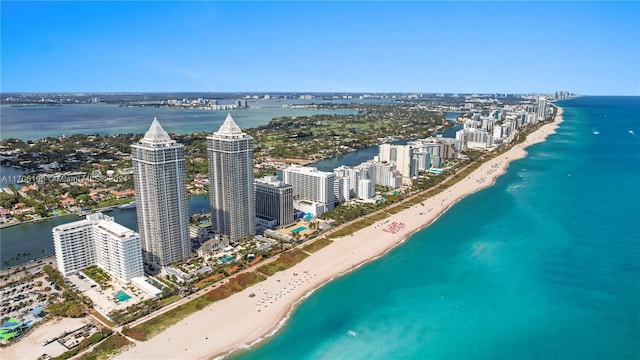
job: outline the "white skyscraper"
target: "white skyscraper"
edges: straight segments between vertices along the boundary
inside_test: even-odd
[[[547,105],[547,101],[545,97],[539,97],[538,102],[537,115],[538,121],[542,121],[545,120],[546,116]]]
[[[256,226],[256,210],[253,177],[253,138],[242,132],[229,114],[218,131],[207,137],[207,146],[209,177],[209,187],[211,210],[212,230],[229,237],[229,241],[236,242],[244,238],[255,234]]]
[[[346,201],[358,195],[357,194],[358,170],[348,166],[342,165],[334,170],[335,179],[345,179],[340,181],[342,182],[341,189],[339,189],[341,194],[337,194],[337,201]],[[335,194],[335,188],[334,191]]]
[[[151,126],[139,143],[131,146],[134,169],[134,184],[136,195],[138,230],[140,234],[145,261],[161,266],[166,266],[176,261],[180,261],[190,256],[190,245],[188,223],[188,202],[186,184],[184,146],[171,139],[167,133],[162,128],[158,121],[154,118]]]
[[[293,165],[283,170],[283,182],[293,185],[294,207],[305,212],[311,212],[317,215],[334,208],[335,197],[334,190],[334,182],[335,177],[334,173],[319,171],[314,167],[304,167],[296,165]],[[310,202],[314,203],[313,209],[303,206]]]
[[[134,277],[144,276],[141,244],[139,234],[113,221],[113,218],[107,217],[99,221],[94,224],[93,240],[96,251],[96,264],[114,277],[126,283]]]
[[[402,177],[400,173],[395,169],[395,166],[389,163],[382,163],[373,161],[375,162],[369,162],[370,166],[369,172],[371,180],[374,185],[380,185],[389,187],[393,189],[398,188],[402,185]]]
[[[373,182],[369,179],[361,179],[360,181],[359,179],[358,190],[358,198],[362,200],[372,199],[371,198],[375,195]]]
[[[58,269],[65,276],[79,271],[96,263],[95,247],[92,240],[93,234],[92,223],[87,216],[87,219],[59,225],[53,228],[52,233]]]
[[[97,265],[116,279],[128,283],[132,278],[144,276],[140,238],[138,233],[114,222],[113,218],[99,213],[87,215],[86,219],[53,227],[52,232],[58,267],[62,274],[66,276],[79,271],[92,265]]]
[[[379,160],[382,162],[388,162],[394,164],[402,176],[403,178],[403,183],[407,184],[411,184],[411,177],[416,176],[417,175],[411,165],[413,156],[413,148],[409,145],[380,144],[379,147]]]

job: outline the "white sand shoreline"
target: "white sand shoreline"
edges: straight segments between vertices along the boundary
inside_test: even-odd
[[[523,158],[527,155],[526,147],[544,141],[548,135],[553,134],[562,120],[562,109],[558,108],[555,121],[542,127],[528,136],[524,142],[516,145],[503,154],[483,164],[466,178],[419,204],[413,206],[346,237],[340,238],[292,267],[277,274],[226,299],[216,302],[178,322],[146,342],[139,342],[116,357],[120,359],[207,359],[225,356],[239,349],[246,349],[275,334],[287,321],[299,303],[329,282],[383,256],[417,232],[428,226],[464,197],[493,185],[497,177],[505,173],[511,161]],[[248,297],[253,293],[256,297]]]

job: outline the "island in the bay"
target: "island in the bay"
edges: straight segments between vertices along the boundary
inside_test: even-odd
[[[396,94],[183,94],[105,95],[3,94],[3,106],[64,106],[77,103],[116,104],[126,107],[172,107],[219,111],[248,107],[261,99],[282,101],[284,106],[332,110],[352,110],[353,114],[330,114],[272,119],[267,125],[241,130],[230,114],[213,133],[168,134],[162,126],[162,118],[150,119],[145,134],[75,134],[31,140],[4,137],[0,143],[1,166],[19,168],[23,173],[5,180],[0,196],[0,217],[5,227],[72,214],[85,216],[51,228],[56,258],[36,261],[39,254],[20,253],[3,261],[1,314],[3,355],[51,358],[121,356],[125,358],[152,358],[181,350],[191,358],[225,354],[270,332],[300,298],[332,278],[387,251],[416,230],[427,225],[461,197],[490,185],[512,160],[524,156],[524,147],[544,139],[561,119],[561,110],[551,102],[571,96],[567,93],[522,95]],[[377,156],[354,166],[341,165],[330,171],[320,171],[312,163],[377,144]],[[137,231],[118,224],[108,213],[115,207],[136,209]],[[209,194],[211,211],[189,214],[187,203],[189,195]],[[249,332],[217,333],[204,325],[232,319]],[[446,112],[458,112],[458,130],[449,138],[440,134],[454,124],[445,118]],[[192,339],[176,325],[189,322],[204,339]],[[180,349],[164,346],[167,337],[181,344]],[[293,98],[313,101],[296,103]]]

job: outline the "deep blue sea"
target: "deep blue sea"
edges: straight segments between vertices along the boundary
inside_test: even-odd
[[[640,97],[582,97],[558,103],[565,109],[563,122],[555,135],[550,136],[546,142],[529,147],[529,157],[514,162],[494,186],[472,195],[459,202],[430,227],[418,233],[382,258],[324,286],[298,306],[287,323],[273,338],[234,358],[243,359],[640,359],[640,151]]]

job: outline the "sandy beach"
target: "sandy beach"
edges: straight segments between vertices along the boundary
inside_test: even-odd
[[[73,331],[91,322],[90,318],[58,318],[41,325],[36,328],[28,335],[14,344],[6,348],[0,349],[0,359],[36,359],[45,353],[53,357],[58,356],[67,351],[65,347],[56,341],[50,343],[46,346],[42,345],[45,340],[59,336],[66,331]]]
[[[296,304],[316,289],[336,277],[346,273],[369,261],[381,256],[390,249],[402,242],[415,232],[427,226],[450,207],[465,196],[492,185],[497,177],[504,173],[510,162],[526,156],[525,147],[544,141],[548,135],[553,134],[562,120],[562,109],[558,109],[555,121],[542,127],[527,137],[526,141],[515,146],[507,152],[485,163],[465,179],[427,200],[346,237],[340,238],[288,270],[278,273],[266,280],[226,299],[210,305],[201,311],[193,314],[146,342],[138,342],[115,358],[122,359],[209,359],[225,355],[236,349],[249,346],[274,333],[284,322]]]

